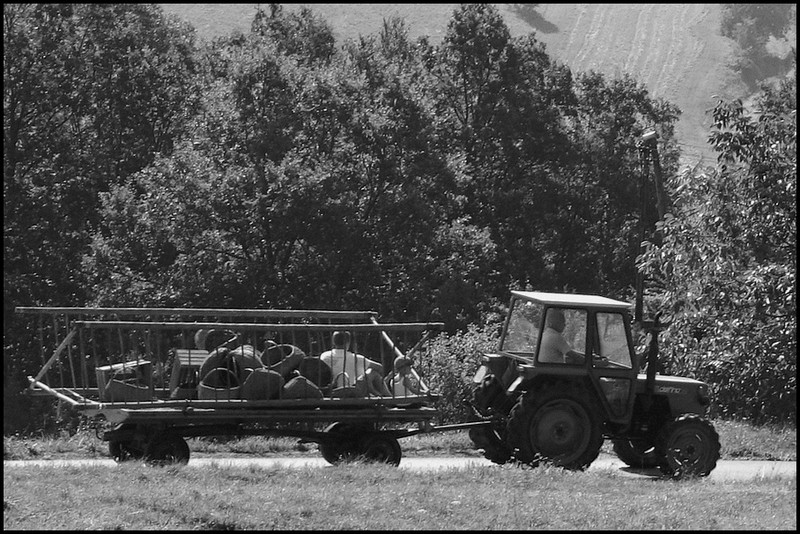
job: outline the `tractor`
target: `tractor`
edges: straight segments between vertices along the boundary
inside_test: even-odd
[[[658,333],[665,328],[657,313],[652,321],[642,319],[642,277],[638,274],[633,317],[630,303],[595,295],[518,291],[513,291],[496,353],[484,354],[475,376],[472,404],[476,419],[488,423],[470,429],[470,438],[490,461],[501,464],[513,461],[534,466],[544,461],[567,469],[584,470],[598,457],[605,438],[611,440],[615,454],[631,468],[658,468],[668,477],[706,476],[715,468],[720,455],[719,435],[705,416],[710,403],[708,384],[692,379],[658,374]],[[667,203],[661,183],[654,133],[648,131],[639,144],[644,159],[652,157],[655,172],[659,215],[663,218]],[[634,336],[650,337],[645,350],[637,354]]]

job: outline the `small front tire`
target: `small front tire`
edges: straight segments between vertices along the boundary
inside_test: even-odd
[[[712,424],[697,414],[684,414],[663,427],[659,432],[656,443],[656,451],[662,458],[660,465],[662,473],[674,479],[679,479],[689,477],[705,477],[715,468],[720,456],[720,446],[719,436]]]

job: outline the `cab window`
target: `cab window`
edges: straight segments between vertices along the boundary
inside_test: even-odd
[[[577,365],[582,364],[585,360],[585,355],[587,324],[587,311],[580,309],[574,309],[550,307],[547,311],[545,318],[545,323],[541,338],[537,360],[542,363],[572,364]]]
[[[628,368],[632,368],[631,355],[625,328],[625,324],[623,315],[618,313],[611,313],[601,312],[596,314],[597,328],[597,348],[595,352],[601,357],[606,358],[618,366],[622,366]]]
[[[501,350],[521,355],[532,357],[538,344],[543,312],[543,305],[532,302],[517,299],[513,304],[509,317],[507,330],[501,346]]]

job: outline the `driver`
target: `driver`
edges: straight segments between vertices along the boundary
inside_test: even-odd
[[[539,352],[539,362],[580,364],[585,361],[585,357],[583,353],[574,350],[564,337],[563,332],[566,325],[566,321],[563,310],[554,308],[550,308],[547,313],[545,324],[545,328],[543,332]]]

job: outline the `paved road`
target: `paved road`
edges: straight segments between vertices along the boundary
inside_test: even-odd
[[[721,460],[707,479],[716,481],[731,480],[752,480],[775,477],[796,478],[796,462],[729,460]],[[276,467],[293,468],[312,467],[321,469],[331,467],[322,457],[310,455],[299,457],[281,457],[259,458],[243,457],[235,458],[213,457],[193,457],[189,463],[189,467],[215,464],[220,466],[272,468]],[[482,466],[488,469],[501,468],[482,458],[468,457],[404,457],[398,468],[419,471],[431,471],[439,469],[458,469],[475,466]],[[660,475],[657,469],[643,470],[633,470],[612,455],[602,454],[587,471],[611,470],[630,477],[656,477]],[[117,465],[112,459],[87,459],[83,460],[52,460],[4,461],[4,467],[21,466],[44,466]]]

